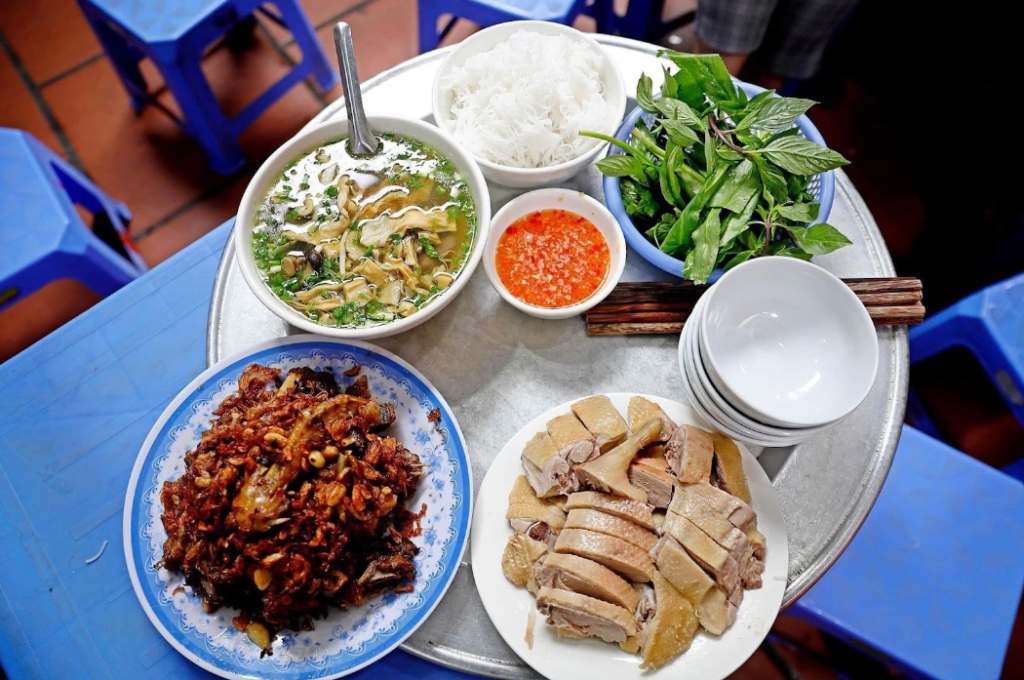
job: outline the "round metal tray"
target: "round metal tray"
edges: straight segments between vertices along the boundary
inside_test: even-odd
[[[581,318],[550,322],[530,317],[504,303],[480,271],[442,314],[406,334],[377,341],[379,345],[413,363],[436,385],[454,410],[468,442],[476,489],[501,446],[524,424],[551,405],[599,392],[644,392],[680,399],[681,379],[676,360],[677,338],[664,336],[588,338]],[[875,386],[861,407],[832,430],[792,448],[763,450],[759,459],[772,481],[788,524],[790,559],[783,607],[788,606],[816,581],[840,555],[869,512],[881,488],[897,446],[906,403],[908,379],[908,342],[905,328],[878,328],[880,359]],[[444,600],[424,625],[402,647],[407,651],[456,669],[499,678],[537,678],[501,639],[485,614],[468,565],[464,563]],[[208,362],[212,364],[257,342],[297,332],[263,307],[244,283],[229,240],[217,272],[208,325]],[[840,171],[830,221],[854,241],[854,245],[814,261],[842,277],[893,276],[892,262],[872,216],[845,174]],[[416,116],[432,122],[430,96],[433,79],[446,49],[416,57],[364,83],[363,98],[368,112]],[[631,88],[643,71],[658,80],[662,69],[654,46],[622,38],[598,36]],[[630,251],[622,281],[668,280],[668,276]],[[592,166],[567,184],[602,199],[600,174]],[[521,191],[492,185],[494,211]],[[344,115],[343,102],[335,102],[309,124]]]

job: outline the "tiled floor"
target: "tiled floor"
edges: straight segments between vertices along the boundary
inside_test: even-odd
[[[231,216],[258,163],[342,92],[339,85],[324,94],[307,84],[297,86],[262,115],[241,137],[251,163],[233,176],[222,177],[208,169],[202,150],[167,117],[153,106],[136,115],[111,66],[73,0],[0,0],[0,126],[25,129],[83,170],[114,197],[127,203],[134,214],[129,230],[149,266],[155,266]],[[927,222],[923,203],[889,117],[867,92],[851,83],[813,111],[812,117],[832,146],[852,160],[849,175],[866,200],[897,260],[908,253]],[[417,54],[415,0],[301,0],[333,65],[332,26],[340,19],[352,25],[362,81]],[[935,377],[949,375],[950,367],[924,368],[921,380],[942,423],[961,447],[995,464],[1024,445],[1024,432],[1000,410],[998,399],[964,397],[961,382],[978,381],[969,368],[953,369],[960,382],[944,383]],[[216,49],[205,60],[204,69],[226,112],[237,112],[300,56],[288,33],[269,22],[262,22],[247,45]],[[735,676],[739,678],[835,678],[836,648],[814,629],[784,617],[774,631],[784,638],[775,650],[760,651]],[[96,297],[77,284],[62,281],[0,314],[0,362],[96,302]],[[854,663],[845,665],[847,677],[890,675],[853,653]],[[672,0],[668,14],[693,8],[694,0]],[[461,23],[446,42],[456,42],[475,29]],[[1007,677],[1021,664],[1020,651],[1011,651]],[[146,66],[143,70],[154,89],[160,85],[159,74]],[[811,654],[797,653],[784,639],[798,640]],[[1020,625],[1012,649],[1023,647]],[[173,99],[165,92],[160,101],[173,108]]]

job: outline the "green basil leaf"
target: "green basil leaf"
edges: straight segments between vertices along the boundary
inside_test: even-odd
[[[616,154],[603,158],[596,162],[596,166],[603,174],[613,177],[620,177],[644,175],[644,166],[639,160],[633,157],[622,154]]]
[[[788,194],[788,189],[786,178],[777,168],[758,156],[754,155],[752,160],[757,168],[762,182],[764,186],[766,196],[771,196],[774,201],[781,202],[787,200]]]
[[[637,103],[641,109],[649,113],[657,113],[658,109],[653,96],[653,86],[651,78],[645,74],[642,74],[637,87],[636,95]]]
[[[777,252],[769,254],[786,257],[790,257],[806,261],[811,259],[812,255],[797,247],[783,247]],[[783,244],[775,244],[778,245],[785,245]]]
[[[655,217],[659,211],[659,206],[649,189],[630,179],[622,179],[619,183],[623,204],[628,214],[632,216],[641,215],[651,218]]]
[[[663,97],[674,99],[677,99],[678,88],[675,80],[669,72],[668,68],[663,66],[663,70],[664,78],[661,90]]]
[[[849,239],[834,227],[826,223],[820,223],[807,227],[784,226],[802,250],[812,255],[822,255],[830,253],[852,243]]]
[[[678,155],[680,151],[678,147],[674,146],[669,153],[665,163],[659,168],[659,183],[662,195],[667,204],[680,208],[685,208],[686,202],[682,197],[679,190],[678,178],[671,168],[674,161],[674,155]]]
[[[659,222],[645,232],[648,237],[660,248],[675,222],[678,218],[678,215],[674,213],[663,214]]]
[[[720,246],[726,247],[738,236],[749,229],[749,223],[760,197],[757,193],[749,198],[748,203],[741,212],[733,214],[728,217],[723,221],[723,225]]]
[[[681,121],[670,119],[663,119],[661,123],[669,139],[677,145],[684,148],[700,141],[700,139],[697,134]]]
[[[813,222],[818,217],[820,206],[818,203],[799,203],[792,205],[781,205],[776,207],[776,211],[779,215],[792,222],[807,223]]]
[[[685,247],[686,241],[684,228],[686,211],[684,210],[679,212],[676,218],[660,243],[659,248],[664,252],[670,255],[674,256]],[[692,205],[693,201],[689,204]]]
[[[665,119],[677,121],[688,127],[695,127],[701,130],[706,129],[706,125],[702,117],[697,114],[691,107],[684,102],[676,99],[671,99],[662,97],[655,102],[659,112]]]
[[[697,284],[705,284],[714,268],[718,255],[721,226],[719,210],[710,210],[707,217],[693,233],[694,246],[685,259],[683,271],[683,276]]]
[[[697,109],[703,109],[705,105],[705,94],[715,104],[739,101],[737,90],[726,67],[720,56],[716,54],[699,55],[682,53],[670,50],[661,50],[658,55],[670,59],[679,69],[673,77],[678,87],[678,98]]]
[[[809,141],[801,137],[790,136],[775,139],[762,149],[755,152],[763,155],[783,169],[798,175],[812,175],[824,172],[846,165],[849,161],[837,152]]]
[[[723,208],[733,213],[738,213],[743,211],[752,197],[756,196],[760,192],[761,184],[754,165],[750,160],[743,159],[739,164],[730,168],[723,183],[709,200],[708,205],[713,208]]]
[[[748,149],[755,150],[763,147],[765,143],[758,135],[748,130],[738,130],[736,133],[736,138],[738,142]]]
[[[774,132],[791,128],[799,117],[817,103],[813,101],[805,99],[782,97],[773,97],[763,101],[760,106],[745,117],[736,125],[737,129],[757,128]]]
[[[708,179],[682,212],[680,218],[674,225],[662,247],[662,251],[669,252],[665,247],[671,247],[673,253],[682,250],[687,249],[692,246],[692,235],[700,223],[700,216],[710,197],[719,189],[730,167],[722,165]]]
[[[681,190],[689,197],[695,196],[702,188],[705,180],[705,176],[688,164],[685,152],[679,154],[674,169],[679,177]]]
[[[711,175],[716,169],[718,157],[716,152],[718,142],[710,130],[705,130],[704,149],[706,174]]]
[[[745,262],[755,256],[755,252],[752,250],[745,250],[739,252],[723,266],[724,271],[728,271],[736,266]]]

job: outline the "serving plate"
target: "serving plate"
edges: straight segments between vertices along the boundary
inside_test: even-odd
[[[414,632],[439,602],[455,576],[467,542],[473,495],[472,474],[462,433],[447,403],[421,374],[399,358],[370,344],[338,341],[312,335],[300,335],[266,342],[212,365],[179,393],[154,425],[138,455],[128,487],[123,526],[126,561],[134,590],[152,624],[178,652],[208,671],[230,679],[324,680],[348,675],[387,654]],[[162,506],[159,496],[163,483],[184,473],[184,455],[196,445],[222,399],[236,391],[238,378],[245,367],[254,362],[286,370],[300,365],[333,372],[341,386],[354,380],[341,374],[358,364],[369,381],[372,395],[395,405],[397,420],[388,431],[426,462],[427,471],[408,507],[417,509],[426,503],[422,534],[412,541],[421,549],[415,560],[417,574],[412,593],[388,593],[348,612],[335,608],[309,632],[283,631],[273,643],[273,655],[260,659],[260,649],[231,624],[238,611],[226,607],[208,615],[181,575],[156,568],[167,535],[160,520]]]
[[[529,422],[501,449],[483,481],[473,519],[471,553],[473,573],[484,607],[502,638],[527,664],[550,680],[575,680],[580,677],[637,679],[661,676],[675,680],[716,680],[727,677],[758,649],[778,614],[786,586],[789,557],[787,532],[781,509],[767,474],[746,448],[738,443],[758,520],[758,528],[767,538],[767,550],[762,589],[746,590],[734,624],[718,638],[702,631],[696,635],[689,650],[655,672],[640,670],[641,657],[624,652],[617,646],[593,639],[577,640],[559,638],[536,609],[534,596],[505,579],[500,563],[505,546],[513,531],[505,518],[509,492],[517,476],[525,474],[519,457],[528,440],[552,418],[568,412],[575,399],[550,409]],[[611,403],[624,415],[630,397],[643,396],[659,405],[675,423],[709,427],[691,408],[678,402],[653,396],[610,392]],[[533,646],[526,642],[528,619],[535,616]]]

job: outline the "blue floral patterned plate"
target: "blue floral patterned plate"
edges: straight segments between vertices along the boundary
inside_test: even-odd
[[[142,446],[128,486],[123,528],[126,559],[134,590],[151,621],[172,646],[202,668],[226,678],[316,680],[342,677],[372,663],[398,646],[424,622],[451,584],[467,544],[472,505],[472,476],[463,436],[448,405],[433,386],[403,360],[370,344],[337,341],[313,335],[300,335],[265,343],[214,365],[186,386],[164,411]],[[428,507],[421,523],[424,532],[413,541],[420,549],[413,592],[400,594],[390,593],[347,611],[334,609],[309,632],[283,631],[273,645],[273,654],[260,660],[260,649],[231,624],[238,611],[224,608],[208,615],[181,576],[153,566],[159,561],[166,534],[160,519],[163,508],[158,495],[164,482],[184,474],[184,454],[194,448],[220,402],[237,389],[237,381],[244,368],[254,362],[287,370],[302,365],[333,372],[342,386],[353,381],[342,373],[358,364],[369,380],[372,395],[395,405],[397,420],[387,433],[399,439],[427,464],[427,472],[409,508]]]

